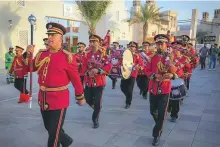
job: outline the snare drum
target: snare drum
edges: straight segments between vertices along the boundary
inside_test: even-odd
[[[187,92],[185,84],[183,79],[179,78],[178,78],[174,80],[171,80],[172,84],[172,86],[170,96],[170,100],[180,100],[184,98],[186,96]]]

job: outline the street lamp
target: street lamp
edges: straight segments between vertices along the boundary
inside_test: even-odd
[[[32,76],[33,64],[32,60],[33,56],[32,54],[31,56],[30,59],[31,57],[30,66],[30,94],[29,92],[30,98],[30,109],[32,106],[32,83],[33,79]],[[28,20],[31,26],[31,45],[33,45],[33,38],[34,26],[36,22],[36,17],[35,16],[31,14],[28,18]]]

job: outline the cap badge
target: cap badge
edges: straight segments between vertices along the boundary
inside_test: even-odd
[[[50,25],[48,27],[49,29],[53,27],[54,26]]]

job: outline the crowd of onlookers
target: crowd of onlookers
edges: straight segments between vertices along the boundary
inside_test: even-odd
[[[209,47],[208,49],[207,44],[204,44],[204,48],[203,46],[199,51],[200,58],[201,70],[205,69],[206,67],[206,58],[209,58],[208,63],[209,67],[208,70],[215,70],[216,66],[217,59],[218,60],[220,65],[220,47],[217,46],[217,44],[211,45],[210,49]]]

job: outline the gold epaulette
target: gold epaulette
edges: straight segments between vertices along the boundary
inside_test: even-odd
[[[66,50],[63,50],[63,51],[67,56],[69,65],[70,64],[71,64],[73,60],[73,54],[75,53],[72,53]]]

